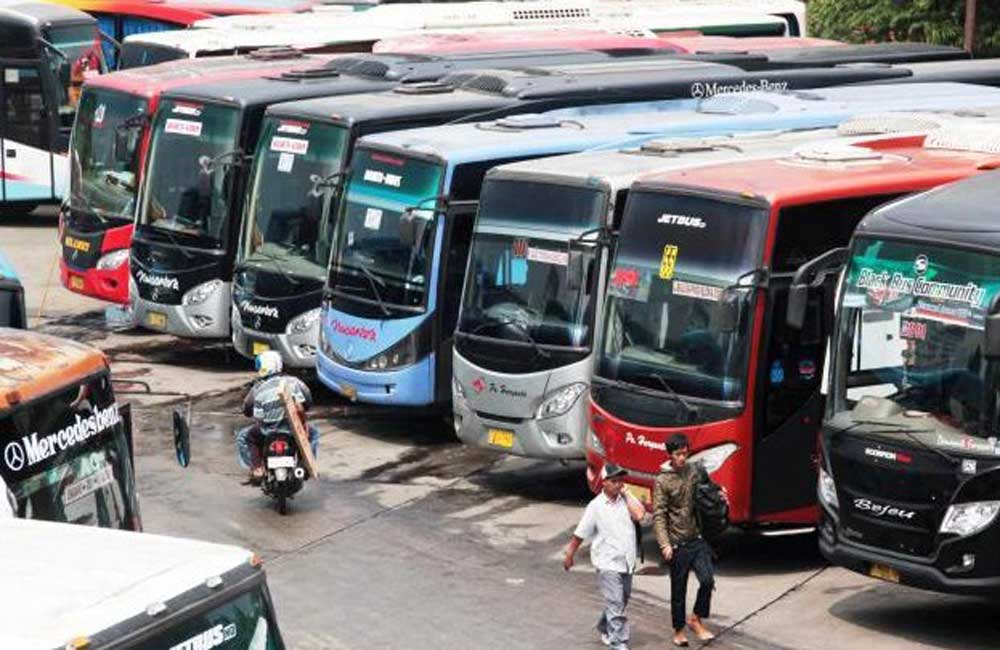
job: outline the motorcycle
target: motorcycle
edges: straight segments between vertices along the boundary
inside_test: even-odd
[[[276,501],[277,512],[282,515],[287,514],[287,500],[293,497],[303,486],[307,473],[301,462],[299,451],[294,437],[286,434],[275,434],[267,438],[263,456],[265,460],[266,471],[260,486],[263,492]]]
[[[294,436],[280,433],[268,436],[261,451],[265,466],[265,473],[260,485],[262,492],[276,501],[277,512],[282,515],[287,514],[287,501],[300,491],[308,475]],[[187,419],[180,412],[174,411],[173,418],[174,443],[177,460],[182,467],[187,467],[190,462],[190,431]]]

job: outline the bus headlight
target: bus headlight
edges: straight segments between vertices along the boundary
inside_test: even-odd
[[[553,393],[540,404],[537,414],[538,419],[542,419],[560,416],[565,414],[571,409],[578,399],[587,389],[587,384],[583,383],[574,383],[557,390]]]
[[[129,258],[129,249],[119,249],[106,254],[99,258],[96,264],[96,268],[102,270],[112,270],[118,268],[127,262]]]
[[[222,281],[218,279],[214,279],[193,288],[183,296],[182,303],[189,306],[198,305],[203,303],[223,285]]]
[[[706,449],[691,455],[688,462],[701,462],[707,472],[711,474],[721,468],[731,455],[739,449],[739,446],[734,443],[726,443]]]
[[[453,383],[452,381],[453,389],[453,393],[455,397],[463,399],[465,398],[464,390],[461,384],[457,378],[453,376]]]
[[[363,368],[368,371],[385,371],[412,364],[416,362],[417,354],[415,333],[411,333],[385,351],[370,358],[364,362]]]
[[[839,503],[835,485],[833,478],[823,467],[819,467],[817,493],[820,501],[835,510],[839,509]]]
[[[1000,510],[1000,501],[981,501],[950,505],[940,527],[940,533],[953,533],[963,537],[971,536],[983,530],[995,520]]]
[[[300,315],[292,319],[286,328],[286,333],[292,335],[305,333],[315,327],[319,320],[320,316],[320,308],[316,308]]]

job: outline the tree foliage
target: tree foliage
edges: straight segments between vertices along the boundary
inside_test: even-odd
[[[890,41],[913,41],[960,46],[964,46],[964,21],[966,0],[809,0],[808,7],[810,35],[856,43]],[[979,56],[1000,56],[1000,3],[995,0],[978,0],[975,54]]]

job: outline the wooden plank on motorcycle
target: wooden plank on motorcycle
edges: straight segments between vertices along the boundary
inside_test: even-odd
[[[319,474],[318,464],[312,453],[307,429],[304,417],[300,417],[300,412],[294,399],[288,390],[286,384],[282,383],[280,391],[288,418],[290,422],[307,473],[310,478],[318,478]]]

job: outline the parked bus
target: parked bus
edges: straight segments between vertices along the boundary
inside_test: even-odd
[[[436,31],[483,29],[582,27],[592,29],[642,30],[656,32],[683,29],[700,29],[723,34],[789,36],[802,35],[805,23],[804,3],[793,0],[776,0],[772,2],[725,3],[721,6],[709,3],[666,5],[662,2],[534,0],[530,2],[470,2],[423,4],[402,3],[377,6],[358,14],[343,14],[343,8],[316,7],[314,11],[280,16],[237,16],[201,21],[191,30],[132,35],[124,40],[123,67],[139,62],[239,53],[266,46],[293,46],[314,51],[368,51],[379,40]]]
[[[167,2],[160,0],[50,0],[57,3],[88,13],[96,18],[102,32],[115,40],[105,42],[104,55],[112,69],[117,67],[117,46],[129,35],[188,28],[198,21],[214,17],[247,14],[270,14],[303,11],[315,4],[310,0],[171,0]],[[134,61],[129,67],[157,63],[151,60],[142,62]]]
[[[331,60],[329,56],[309,55],[287,50],[264,50],[238,57],[220,57],[207,61],[177,61],[102,76],[87,83],[84,88],[70,146],[69,191],[60,211],[60,277],[62,285],[71,291],[123,305],[129,301],[128,254],[135,215],[137,189],[141,181],[149,144],[150,116],[155,113],[161,93],[172,88],[280,74],[292,70],[323,66]]]
[[[805,271],[829,270],[834,257],[846,263],[836,295],[837,309],[830,346],[828,389],[819,463],[820,549],[829,562],[884,581],[950,593],[994,595],[1000,588],[1000,569],[994,549],[997,538],[998,490],[995,478],[1000,449],[997,445],[997,307],[998,301],[997,172],[991,172],[876,209],[861,222],[847,250],[841,250]],[[995,167],[997,123],[989,127],[941,134],[927,139],[926,147],[981,146],[992,151],[987,167]],[[816,290],[801,282],[794,291],[810,299]]]
[[[357,138],[365,134],[487,115],[496,118],[529,110],[550,109],[606,101],[611,95],[601,94],[613,80],[621,84],[614,97],[621,101],[689,96],[692,82],[714,72],[733,70],[687,62],[659,62],[645,66],[635,61],[608,69],[604,64],[585,69],[574,81],[566,77],[579,67],[564,67],[561,73],[549,69],[526,73],[456,73],[443,80],[468,87],[456,89],[447,83],[407,85],[383,93],[332,97],[270,107],[271,129],[279,128],[284,121],[296,123],[308,140],[325,133],[326,145],[310,144],[308,155],[297,156],[270,148],[265,144],[274,133],[265,130],[258,146],[234,280],[234,296],[231,327],[234,345],[241,354],[252,356],[267,348],[279,350],[290,367],[313,366],[318,338],[318,316],[332,230],[340,209],[342,178]],[[812,77],[795,75],[794,85],[820,85],[851,80],[858,71],[823,71]],[[580,109],[582,114],[622,108],[618,107]],[[758,79],[740,74],[729,79]]]
[[[15,269],[5,255],[0,250],[0,328],[16,328],[25,329],[28,325],[27,314],[25,304],[24,288]]]
[[[385,66],[359,66],[358,74],[370,71],[375,76],[363,77],[341,74],[334,69],[326,80],[314,75],[223,84],[172,92],[170,109],[157,112],[145,193],[141,196],[137,235],[131,247],[131,272],[136,284],[132,302],[137,322],[154,329],[191,337],[228,337],[230,333],[230,282],[247,175],[242,157],[256,141],[263,111],[270,104],[316,96],[352,95],[391,88],[403,82],[436,77],[446,71],[438,61],[415,63],[394,79],[384,78]],[[642,99],[689,94],[694,79],[742,80],[757,79],[731,67],[683,61],[620,61],[563,67],[564,71],[581,70],[580,78],[558,77],[548,71],[518,72],[514,75],[538,98],[563,106],[606,101],[608,96],[595,93],[594,88],[607,88],[609,80],[619,86],[616,97]],[[217,143],[176,132],[180,124],[192,123],[191,129],[200,130],[202,122],[169,116],[174,112],[182,116],[192,102],[210,107],[228,120],[212,127],[221,129]],[[522,101],[517,95],[500,95],[491,75],[503,75],[503,69],[488,74],[455,72],[456,77],[468,73],[475,78],[468,83],[494,98],[493,107],[511,106]],[[854,77],[855,71],[824,70],[815,75],[795,70],[792,83],[828,83]],[[193,163],[200,156],[210,158],[224,153],[234,159],[222,159],[226,174],[215,174],[211,164],[200,171]],[[448,63],[455,68],[476,67],[475,56]],[[245,128],[236,128],[240,113],[247,115]],[[450,92],[447,87],[431,86],[432,94]],[[578,56],[566,53],[544,57],[554,63],[558,56]],[[158,139],[163,143],[158,163],[156,148]],[[175,241],[179,233],[187,240],[184,246]],[[157,252],[153,263],[154,250],[169,248],[172,254]],[[155,173],[160,164],[169,171]],[[419,86],[416,95],[429,89]],[[177,174],[188,179],[177,183]],[[629,87],[633,73],[638,80]]]
[[[214,338],[230,336],[230,286],[253,149],[259,137],[264,111],[272,104],[316,97],[350,95],[390,89],[398,85],[436,79],[450,71],[490,64],[515,65],[537,60],[535,53],[504,53],[496,58],[489,55],[400,61],[394,68],[377,59],[341,58],[325,68],[254,79],[181,88],[163,94],[153,125],[146,175],[140,197],[136,232],[131,247],[130,267],[134,288],[131,292],[135,321],[143,326],[183,336]],[[288,126],[278,136],[276,148],[292,157],[306,153],[298,128]],[[590,52],[545,52],[541,58],[558,63],[602,60],[603,54]]]
[[[95,526],[141,530],[135,486],[130,405],[117,403],[107,360],[102,352],[77,342],[25,330],[4,328],[0,330],[0,448],[2,452],[0,475],[17,517],[86,524]]]
[[[38,2],[26,2],[22,4],[0,4],[0,151],[0,207],[8,213],[13,210],[29,212],[40,203],[59,201],[66,184],[66,151],[81,85],[86,77],[106,72],[106,66],[101,51],[101,37],[95,20],[87,14],[61,6]]]
[[[807,146],[789,156],[651,175],[635,183],[630,192],[614,259],[591,395],[590,435],[587,452],[588,478],[595,489],[604,463],[613,462],[629,469],[628,481],[644,501],[650,502],[650,488],[667,455],[664,443],[679,430],[689,435],[693,461],[699,462],[728,490],[731,520],[738,525],[813,525],[817,522],[815,452],[824,403],[820,387],[832,305],[829,291],[817,289],[803,306],[802,327],[794,331],[785,325],[789,286],[799,265],[831,247],[846,244],[858,222],[869,210],[898,197],[971,175],[996,162],[995,154],[977,153],[969,143],[942,148],[924,147],[924,136],[905,136],[864,146]]]
[[[23,576],[16,584],[17,594],[6,598],[0,613],[0,647],[22,650],[61,648],[80,650],[106,650],[121,648],[155,650],[207,650],[212,647],[227,650],[285,650],[260,558],[245,548],[157,535],[79,527],[49,522],[0,520],[0,573],[10,579]]]
[[[680,137],[676,140],[655,140],[633,149],[584,153],[509,164],[490,170],[484,183],[455,337],[453,393],[454,426],[462,442],[522,456],[553,459],[583,459],[587,429],[587,402],[606,291],[608,263],[631,184],[644,175],[722,162],[772,157],[807,142],[833,138],[837,131],[809,127],[834,126],[854,112],[908,104],[889,87],[877,87],[876,95],[852,87],[814,91],[812,99],[758,95],[742,108],[750,114],[718,115],[711,100],[699,108],[713,121],[677,117],[662,126],[663,137]],[[925,117],[910,122],[901,115],[881,123],[868,119],[858,120],[868,136],[885,131],[928,126]],[[944,93],[923,97],[924,87],[913,86],[907,100],[928,106],[965,108],[966,102]],[[699,140],[682,137],[691,133],[738,136]],[[560,251],[559,256],[546,255],[546,251]]]

